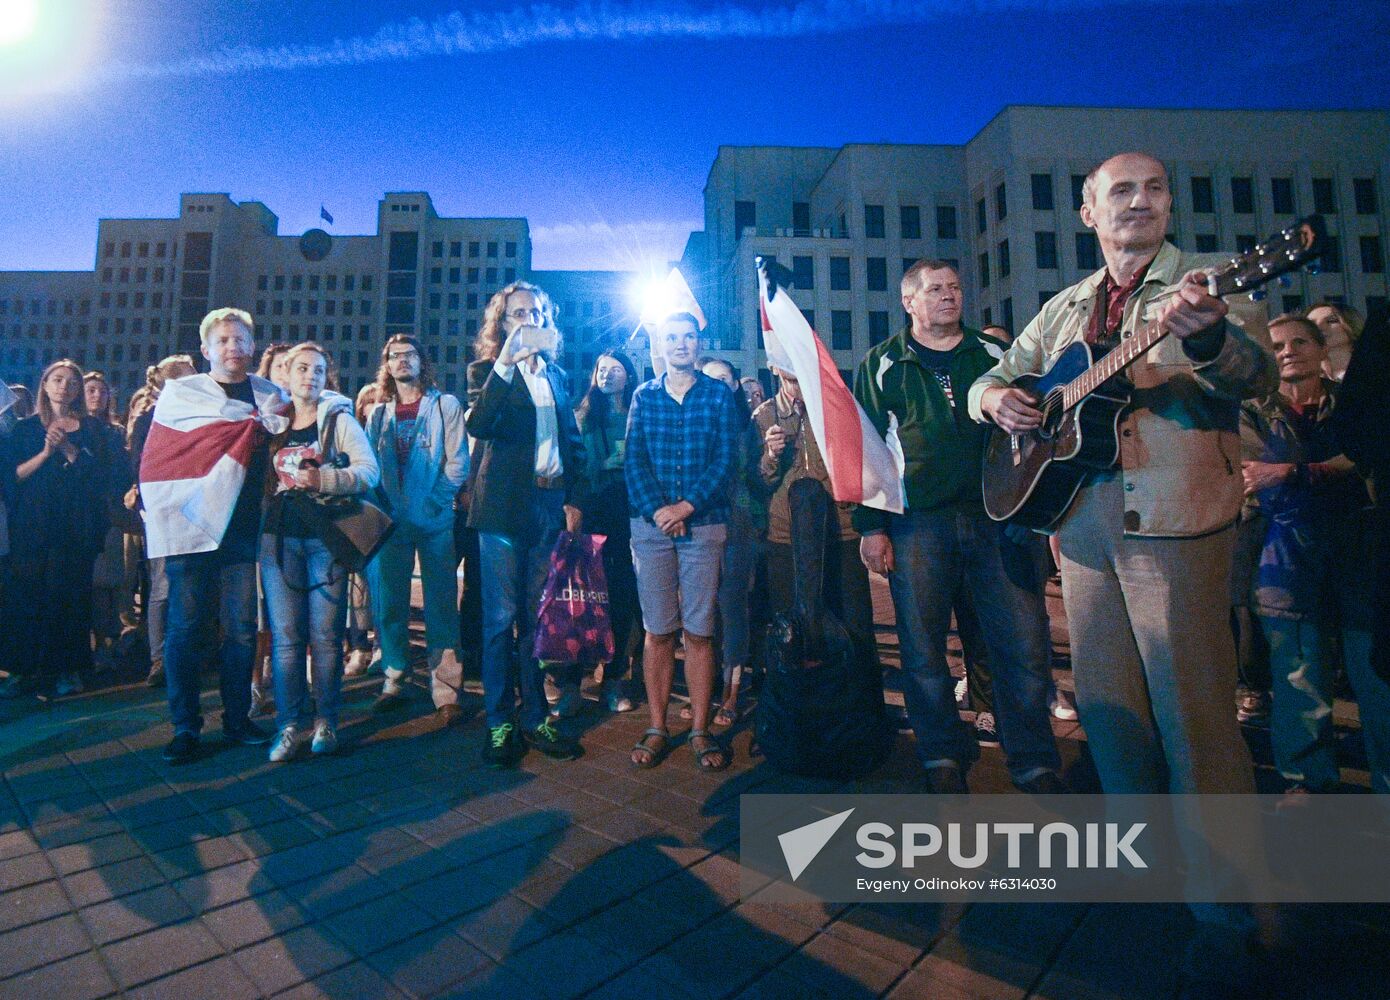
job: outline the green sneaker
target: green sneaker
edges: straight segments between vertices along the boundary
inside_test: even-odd
[[[514,725],[509,722],[490,728],[488,739],[483,755],[486,763],[491,767],[500,768],[513,765],[520,756],[521,750]]]
[[[573,760],[579,758],[580,750],[578,743],[565,737],[548,720],[526,734],[526,741],[546,756],[556,760]]]

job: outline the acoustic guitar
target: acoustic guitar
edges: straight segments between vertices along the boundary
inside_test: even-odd
[[[1022,375],[1011,384],[1032,394],[1044,416],[1041,427],[1014,435],[992,426],[981,471],[986,512],[995,520],[1014,522],[1028,528],[1049,528],[1063,517],[1089,473],[1116,468],[1120,455],[1119,424],[1130,401],[1129,385],[1119,375],[1169,333],[1153,321],[1098,358],[1084,340],[1066,347],[1044,375]],[[1309,216],[1208,272],[1208,290],[1215,298],[1250,293],[1262,298],[1261,286],[1313,261],[1326,250],[1326,238],[1321,217]],[[1160,291],[1154,301],[1178,293],[1178,285]]]

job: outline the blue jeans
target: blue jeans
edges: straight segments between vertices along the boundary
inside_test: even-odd
[[[203,721],[199,711],[201,646],[204,635],[221,621],[222,637],[220,653],[220,682],[224,731],[236,733],[247,727],[257,619],[256,563],[248,561],[232,562],[220,551],[165,557],[164,564],[170,590],[164,649],[164,665],[171,716],[175,733],[200,733]]]
[[[520,726],[527,731],[543,724],[548,714],[543,672],[531,652],[534,644],[538,609],[549,566],[549,557],[564,522],[562,490],[534,490],[536,509],[528,515],[520,511],[517,523],[539,525],[539,530],[517,537],[486,532],[478,533],[483,586],[483,622],[482,677],[487,725],[493,727],[510,722],[516,699],[512,676],[514,650],[521,698]]]
[[[459,639],[459,624],[457,600],[457,563],[451,526],[431,533],[404,522],[397,522],[395,530],[367,568],[371,609],[381,649],[383,669],[404,673],[410,670],[409,624],[412,578],[418,553],[424,608],[426,650],[430,652],[456,649]]]
[[[336,729],[341,698],[343,625],[346,600],[347,570],[335,564],[325,544],[317,538],[284,538],[281,553],[274,535],[262,535],[260,570],[269,619],[277,728],[293,725],[308,726],[313,721],[306,681],[305,650],[311,654],[314,696],[318,717]]]
[[[1328,630],[1320,626],[1311,615],[1297,621],[1260,615],[1258,619],[1269,646],[1272,681],[1271,735],[1276,765],[1283,777],[1318,791],[1335,789],[1340,783],[1332,716],[1333,699],[1331,671],[1327,662]],[[1345,627],[1342,631],[1343,660],[1357,700],[1373,792],[1390,792],[1390,685],[1376,676],[1370,665],[1371,633],[1366,629]]]
[[[1050,639],[1043,592],[1045,573],[1031,539],[1022,545],[1006,539],[1003,526],[980,514],[916,512],[894,518],[889,532],[897,568],[889,575],[902,656],[906,710],[916,736],[918,757],[927,765],[950,761],[965,767],[978,756],[977,744],[955,708],[954,688],[945,653],[954,597],[963,580],[968,587],[987,641],[994,678],[995,712],[1011,778],[1022,782],[1045,770],[1060,770],[1060,759],[1053,739],[1047,702],[1050,673]]]

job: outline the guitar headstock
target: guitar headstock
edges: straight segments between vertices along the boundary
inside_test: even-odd
[[[1221,297],[1249,292],[1284,274],[1298,269],[1320,257],[1327,249],[1325,225],[1321,216],[1312,215],[1267,238],[1248,251],[1217,267],[1211,274],[1211,285],[1214,295]]]

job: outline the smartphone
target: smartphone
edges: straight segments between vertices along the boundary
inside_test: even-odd
[[[558,331],[553,328],[544,328],[528,325],[521,327],[517,345],[518,349],[533,349],[551,357],[556,353],[558,346]]]

